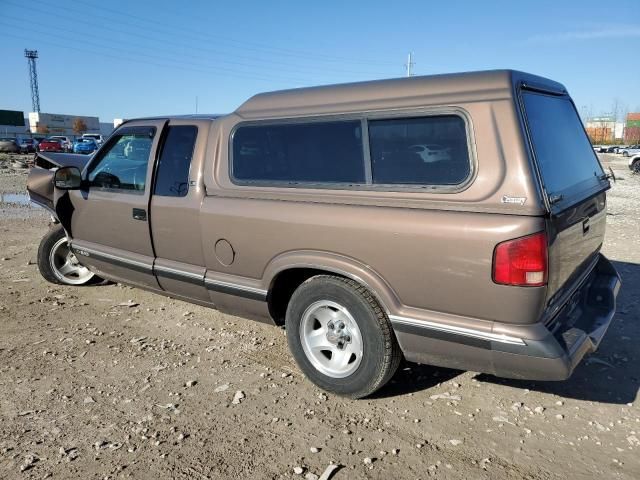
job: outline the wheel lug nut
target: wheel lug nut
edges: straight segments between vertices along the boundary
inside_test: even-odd
[[[330,321],[327,325],[328,328],[332,330],[334,329],[334,324],[331,322]]]
[[[340,322],[338,326],[339,329],[344,329],[345,325],[343,322]]]

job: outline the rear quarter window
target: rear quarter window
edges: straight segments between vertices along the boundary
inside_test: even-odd
[[[189,188],[189,172],[197,135],[197,127],[188,125],[173,125],[168,127],[167,133],[158,162],[154,194],[160,196],[183,197],[187,195]]]
[[[369,121],[369,138],[371,157],[372,178],[373,184],[390,185],[407,185],[452,186],[461,184],[470,176],[471,168],[465,120],[457,115],[438,115],[425,117],[373,120]]]

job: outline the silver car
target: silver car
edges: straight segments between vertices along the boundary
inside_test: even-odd
[[[20,153],[20,148],[18,144],[14,138],[0,138],[0,152],[5,153]]]
[[[55,135],[50,137],[50,138],[58,140],[60,140],[62,144],[63,148],[65,152],[72,152],[73,150],[73,143],[69,137],[65,136],[55,136]]]
[[[630,157],[635,155],[640,154],[640,144],[636,144],[619,150],[619,154],[620,153],[625,157]]]

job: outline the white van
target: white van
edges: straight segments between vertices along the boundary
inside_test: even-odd
[[[86,133],[82,135],[82,138],[87,138],[95,140],[95,142],[99,145],[101,145],[104,141],[104,137],[100,134],[90,133]]]

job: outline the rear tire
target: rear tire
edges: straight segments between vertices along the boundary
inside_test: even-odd
[[[402,354],[387,316],[376,300],[366,288],[352,280],[337,276],[319,275],[307,280],[295,290],[288,304],[285,323],[289,347],[295,360],[308,379],[324,390],[343,396],[356,399],[368,396],[384,385],[394,375],[402,358]]]
[[[636,174],[640,174],[640,158],[637,159],[633,161],[630,168],[632,172]]]
[[[72,285],[76,286],[99,283],[103,281],[101,278],[91,272],[85,267],[80,264],[75,256],[69,249],[65,231],[61,225],[55,225],[50,230],[43,238],[40,243],[37,256],[37,262],[40,273],[44,279],[51,283],[62,285]]]

